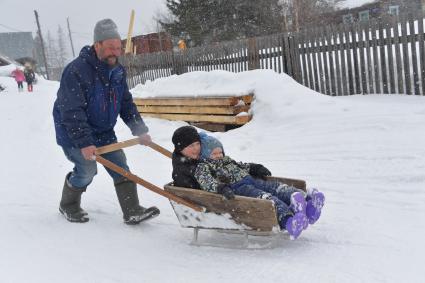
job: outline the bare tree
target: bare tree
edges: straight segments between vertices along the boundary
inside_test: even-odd
[[[55,40],[52,36],[50,30],[48,30],[47,37],[47,57],[48,65],[52,68],[56,68],[59,66],[58,57],[58,52],[56,47]]]
[[[34,39],[34,53],[33,51],[34,58],[36,61],[37,66],[36,64],[37,71],[42,72],[44,75],[46,71],[44,69],[45,64],[42,51],[42,46],[40,37],[39,37],[38,33],[37,33]]]
[[[283,8],[285,20],[285,27],[289,30],[293,30],[298,31],[302,28],[313,26],[322,26],[327,24],[327,18],[326,14],[338,9],[338,4],[346,0],[281,0],[281,4]]]
[[[60,25],[58,26],[57,35],[58,36],[57,45],[58,67],[62,68],[63,69],[67,60],[67,53],[65,41],[65,35],[61,26]]]

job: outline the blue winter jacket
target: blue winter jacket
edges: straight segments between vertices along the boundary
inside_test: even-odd
[[[126,82],[126,74],[124,68],[119,64],[112,69],[105,63],[98,59],[93,46],[86,46],[81,51],[78,57],[69,64],[63,72],[53,111],[57,142],[60,146],[82,148],[92,145],[99,146],[115,143],[117,140],[114,129],[118,114],[129,127],[135,137],[149,131],[137,110]]]

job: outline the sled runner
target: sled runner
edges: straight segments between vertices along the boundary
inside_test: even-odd
[[[234,200],[223,200],[222,195],[208,192],[201,190],[191,189],[174,186],[171,182],[164,186],[164,190],[123,169],[100,156],[102,154],[134,145],[139,144],[138,138],[98,148],[96,152],[96,161],[135,182],[169,199],[175,213],[182,227],[195,229],[192,244],[198,245],[198,234],[200,229],[207,229],[230,233],[239,233],[245,235],[246,241],[248,241],[248,235],[263,236],[278,234],[280,230],[277,219],[275,207],[270,200],[259,199],[240,196],[235,196]],[[306,191],[306,182],[302,180],[278,177],[267,177],[268,179],[278,181],[295,187],[302,190]],[[153,149],[168,157],[172,156],[171,152],[152,142],[149,146]]]

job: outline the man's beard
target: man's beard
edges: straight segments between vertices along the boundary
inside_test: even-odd
[[[111,55],[107,57],[102,60],[104,62],[110,66],[113,67],[117,65],[118,64],[118,60],[117,56]]]

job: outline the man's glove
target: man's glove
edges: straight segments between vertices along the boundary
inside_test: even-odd
[[[249,173],[254,177],[263,178],[263,179],[267,176],[271,176],[271,173],[267,168],[260,164],[251,163],[250,166]]]
[[[230,200],[235,198],[234,192],[231,189],[227,184],[222,184],[217,188],[217,192],[222,195],[225,200]]]

